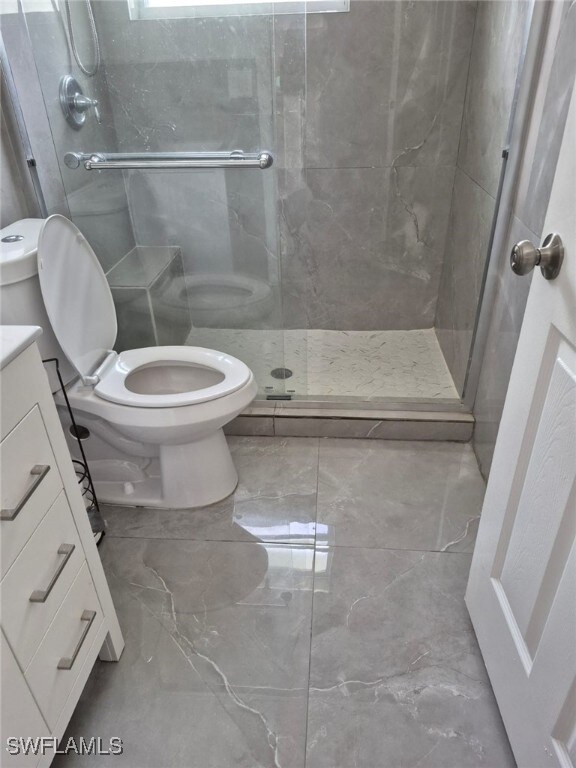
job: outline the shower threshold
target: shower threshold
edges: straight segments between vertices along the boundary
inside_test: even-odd
[[[256,400],[250,407],[227,426],[226,433],[233,435],[250,435],[354,438],[400,440],[425,440],[466,442],[471,439],[474,425],[474,417],[462,408],[451,407],[443,408],[436,404],[428,409],[425,403],[372,404],[366,403],[358,404],[303,401],[276,401]]]

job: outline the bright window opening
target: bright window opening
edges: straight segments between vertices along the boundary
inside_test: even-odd
[[[239,2],[235,0],[128,0],[131,19],[157,19],[186,17],[191,18],[255,15],[265,15],[291,13],[345,12],[349,11],[350,0],[243,0]]]

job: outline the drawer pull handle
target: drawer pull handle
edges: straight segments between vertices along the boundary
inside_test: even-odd
[[[88,610],[84,610],[81,616],[81,621],[86,622],[86,624],[71,657],[62,657],[56,667],[61,670],[71,670],[77,657],[88,634],[96,616],[96,611]]]
[[[5,521],[10,521],[14,520],[34,493],[38,488],[50,470],[50,465],[34,465],[30,471],[30,475],[35,477],[33,481],[16,506],[12,509],[2,509],[0,512],[0,520]]]
[[[44,603],[47,599],[75,549],[75,545],[65,543],[60,545],[57,554],[64,555],[64,557],[57,567],[47,587],[43,590],[34,590],[29,599],[30,602],[40,603]]]

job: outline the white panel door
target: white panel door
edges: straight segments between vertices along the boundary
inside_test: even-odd
[[[563,239],[566,254],[559,277],[547,282],[536,267],[495,450],[467,592],[466,601],[519,768],[576,767],[576,99],[573,95],[544,229],[545,233],[557,232]]]

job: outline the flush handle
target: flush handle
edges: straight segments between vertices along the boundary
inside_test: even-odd
[[[564,248],[560,235],[553,233],[546,236],[542,246],[538,249],[530,240],[523,240],[514,245],[510,257],[510,265],[513,272],[520,276],[526,275],[538,265],[545,279],[550,280],[557,278],[561,268],[564,256]]]

